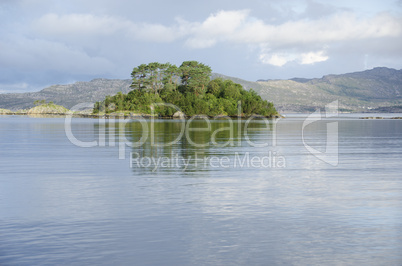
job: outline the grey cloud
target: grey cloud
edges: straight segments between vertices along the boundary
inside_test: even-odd
[[[114,1],[100,0],[72,1],[50,0],[22,0],[12,1],[0,0],[0,84],[0,90],[5,90],[7,83],[11,90],[32,88],[41,84],[50,84],[98,77],[113,78],[129,78],[130,69],[139,64],[154,61],[178,63],[185,60],[199,60],[211,66],[216,71],[248,79],[268,78],[264,73],[272,73],[271,78],[293,75],[296,69],[307,76],[317,76],[337,71],[342,63],[348,63],[346,55],[351,54],[357,61],[367,54],[373,65],[377,62],[386,66],[401,67],[402,57],[400,46],[402,42],[401,18],[399,12],[383,13],[389,6],[369,14],[360,12],[355,6],[340,6],[338,2],[285,0],[281,1],[248,1],[232,0],[192,2],[182,0],[173,2],[156,0],[141,1],[118,0]],[[392,6],[400,10],[401,1]],[[352,65],[357,68],[358,63]]]

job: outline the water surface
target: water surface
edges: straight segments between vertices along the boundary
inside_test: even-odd
[[[188,132],[188,136],[175,141],[186,123],[175,120],[155,120],[153,139],[149,130],[146,141],[138,147],[120,146],[119,139],[135,143],[143,136],[144,127],[137,121],[122,124],[94,119],[73,119],[72,132],[76,139],[86,143],[97,141],[97,146],[85,148],[73,145],[66,135],[64,118],[31,118],[23,116],[0,116],[0,265],[55,265],[59,264],[130,265],[313,265],[402,265],[402,120],[362,120],[352,116],[317,121],[302,129],[305,117],[292,117],[267,123],[255,119],[247,124],[247,135],[244,129],[246,121],[211,121],[210,130]],[[335,166],[318,159],[307,150],[306,145],[320,152],[326,151],[328,127],[329,123],[336,123],[338,136],[339,158]],[[205,121],[193,121],[188,128],[209,128]],[[153,158],[172,159],[157,167],[151,163]]]

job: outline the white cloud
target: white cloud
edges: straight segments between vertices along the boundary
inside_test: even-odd
[[[402,32],[402,20],[387,13],[383,13],[371,18],[360,19],[351,13],[342,13],[314,20],[302,19],[285,22],[281,24],[269,24],[259,19],[252,17],[249,10],[239,10],[235,11],[222,11],[209,15],[203,22],[189,22],[178,18],[173,25],[168,26],[160,24],[144,23],[138,23],[122,18],[106,16],[97,16],[90,14],[70,14],[66,15],[46,14],[34,22],[34,29],[44,36],[56,36],[64,41],[69,39],[107,37],[117,33],[129,38],[142,41],[167,43],[183,38],[186,47],[196,49],[209,48],[221,42],[262,45],[267,45],[272,49],[282,49],[286,47],[292,49],[297,47],[313,45],[318,49],[335,42],[349,42],[355,40],[370,39],[400,36]]]
[[[394,36],[400,35],[402,30],[401,20],[386,13],[377,16],[373,18],[360,20],[353,13],[343,13],[332,16],[315,20],[310,20],[304,19],[286,22],[279,25],[267,24],[260,20],[250,20],[243,25],[238,29],[237,34],[228,38],[238,42],[255,43],[269,43],[273,46],[309,44],[314,43],[326,43],[340,41],[347,41],[359,39],[376,38]]]
[[[229,36],[235,33],[238,29],[245,21],[248,16],[249,12],[248,10],[242,10],[238,11],[221,11],[215,14],[211,14],[205,21],[199,24],[194,24],[191,31],[191,35],[211,37],[212,36],[218,38],[221,36]]]
[[[288,62],[295,61],[296,57],[297,58],[296,56],[292,54],[280,53],[271,54],[267,53],[261,53],[259,58],[262,63],[280,67],[288,63]]]
[[[211,14],[204,22],[198,23],[192,23],[186,34],[188,39],[206,40],[210,43],[216,43],[225,41],[252,44],[256,44],[267,43],[274,47],[286,45],[295,45],[317,43],[325,43],[363,39],[400,36],[402,30],[401,19],[393,16],[387,13],[383,13],[371,18],[360,19],[353,14],[348,12],[314,20],[304,19],[289,21],[278,25],[274,24],[268,24],[261,20],[250,16],[248,10],[241,10],[239,11],[221,11],[216,14]]]
[[[235,33],[245,22],[249,13],[248,9],[238,11],[221,11],[211,15],[202,22],[189,22],[183,19],[177,18],[174,24],[169,26],[153,23],[138,23],[122,18],[107,16],[98,16],[91,14],[75,14],[59,15],[52,13],[44,15],[38,19],[33,24],[33,29],[43,36],[52,36],[52,38],[58,38],[64,41],[80,38],[86,38],[107,37],[117,33],[121,33],[130,38],[144,41],[157,42],[172,42],[182,37],[185,37],[185,45],[190,48],[208,48],[214,45],[219,41],[223,41]]]
[[[256,45],[266,47],[261,49],[259,58],[262,63],[278,66],[282,66],[289,62],[295,62],[301,64],[312,64],[329,60],[329,55],[323,50],[334,46],[338,47],[350,43],[365,40],[369,42],[376,39],[402,37],[402,19],[387,13],[382,13],[370,18],[359,18],[355,14],[348,12],[336,13],[331,16],[314,19],[302,19],[289,21],[279,24],[270,24],[251,16],[248,10],[239,11],[223,11],[210,15],[203,23],[187,23],[187,32],[181,34],[185,39],[185,46],[196,49],[210,48],[219,43],[226,43],[231,44],[235,43]],[[377,49],[383,49],[379,45]]]
[[[224,41],[229,36],[235,34],[238,29],[245,21],[249,13],[249,10],[240,10],[238,11],[221,11],[215,14],[211,14],[204,22],[200,23],[190,23],[182,20],[180,21],[181,25],[186,25],[185,29],[188,30],[182,35],[187,35],[187,39],[185,42],[185,46],[196,49],[209,48],[215,45],[219,41]]]
[[[267,64],[275,66],[281,67],[290,62],[295,62],[303,65],[307,65],[325,61],[329,59],[329,55],[328,57],[323,50],[314,52],[298,53],[290,53],[282,52],[276,53],[262,52],[259,57],[260,61],[264,64]]]
[[[313,64],[318,62],[322,62],[328,60],[329,58],[328,56],[324,54],[324,51],[317,51],[319,52],[314,52],[302,53],[300,57],[300,63],[303,64]]]

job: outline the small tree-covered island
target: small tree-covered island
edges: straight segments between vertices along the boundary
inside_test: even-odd
[[[119,93],[113,96],[107,96],[104,101],[95,103],[93,112],[96,114],[103,113],[115,113],[117,112],[143,114],[154,114],[164,117],[171,117],[179,110],[187,116],[201,115],[205,115],[213,117],[220,116],[241,116],[246,117],[256,115],[267,117],[272,117],[279,116],[272,103],[262,99],[256,92],[251,89],[247,91],[239,84],[237,84],[230,80],[223,80],[219,78],[211,80],[211,73],[212,71],[210,67],[196,61],[184,61],[180,67],[169,63],[162,64],[156,62],[147,64],[143,64],[134,68],[131,74],[132,78],[132,82],[131,86],[133,90],[127,94]]]

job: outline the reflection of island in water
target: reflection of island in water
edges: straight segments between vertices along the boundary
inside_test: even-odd
[[[275,128],[278,120],[257,119],[249,120],[226,119],[218,120],[154,120],[143,120],[143,122],[134,121],[127,123],[103,123],[104,129],[100,128],[96,131],[105,133],[105,139],[115,141],[117,146],[122,145],[117,143],[122,140],[128,142],[130,165],[134,173],[152,172],[161,173],[166,171],[189,172],[207,171],[213,168],[218,168],[255,167],[282,167],[286,164],[282,158],[281,163],[274,159],[280,156],[271,150],[275,145]],[[124,129],[124,134],[121,133]]]

